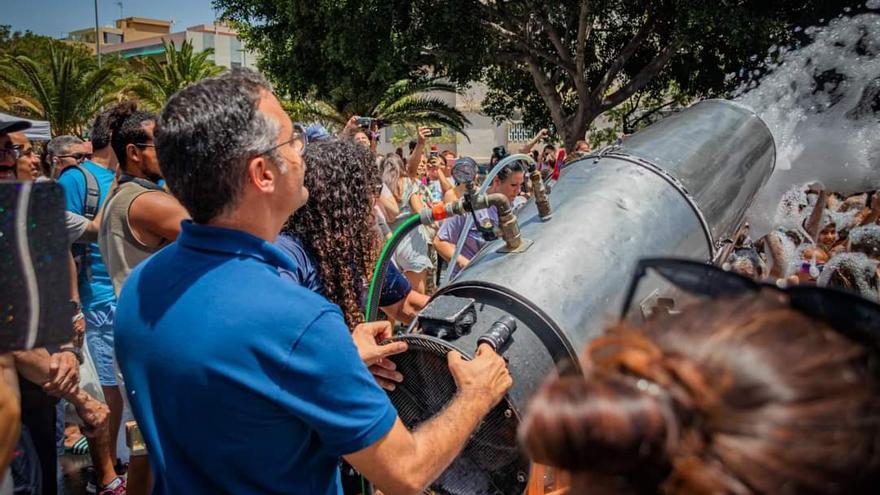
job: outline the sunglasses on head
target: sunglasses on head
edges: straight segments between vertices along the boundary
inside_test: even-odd
[[[750,278],[724,270],[712,265],[691,260],[671,258],[650,258],[640,260],[627,290],[621,312],[621,319],[626,317],[641,280],[646,276],[648,271],[653,271],[677,288],[694,295],[710,299],[731,298],[756,293],[766,289],[784,293],[787,297],[790,307],[807,316],[824,320],[834,329],[852,340],[875,349],[880,349],[880,305],[853,294],[834,289],[799,285],[781,288],[773,284],[756,282]]]

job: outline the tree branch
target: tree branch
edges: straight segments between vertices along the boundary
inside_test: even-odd
[[[578,25],[578,30],[576,42],[576,48],[575,63],[576,69],[579,74],[584,74],[586,65],[585,59],[586,57],[586,44],[592,32],[592,20],[590,17],[590,0],[582,0],[579,16]]]
[[[610,87],[622,69],[635,53],[644,43],[653,30],[656,25],[657,17],[646,11],[647,18],[638,31],[617,56],[593,91],[593,97],[597,99],[601,98]]]
[[[478,3],[486,14],[495,18],[502,23],[486,20],[487,24],[512,43],[518,46],[525,52],[541,58],[553,65],[566,66],[565,62],[559,57],[532,44],[516,31],[525,31],[522,26],[517,26],[515,19],[505,13],[493,9],[481,2]]]
[[[565,123],[565,118],[563,114],[562,101],[560,96],[555,87],[536,60],[531,57],[527,57],[526,61],[530,72],[535,83],[536,87],[547,105],[553,120],[558,129],[564,129]]]
[[[637,91],[645,87],[659,72],[663,67],[675,53],[682,43],[676,40],[671,42],[662,50],[634,77],[625,85],[610,95],[603,99],[600,108],[604,111],[614,107],[624,101],[631,96]]]

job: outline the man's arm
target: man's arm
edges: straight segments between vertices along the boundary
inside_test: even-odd
[[[534,138],[518,150],[524,154],[529,154],[534,147],[536,145],[543,139],[545,139],[549,133],[547,129],[542,129],[533,137]]]
[[[51,354],[44,347],[25,351],[18,351],[13,353],[17,370],[26,380],[41,386],[47,394],[62,398],[77,391],[79,380],[79,362],[75,354],[66,350]]]
[[[84,421],[87,435],[91,435],[96,431],[106,426],[109,410],[106,405],[100,402],[79,388],[79,362],[75,355],[66,351],[59,352],[50,355],[44,347],[27,351],[20,351],[13,353],[15,369],[28,381],[42,386],[49,395],[65,399],[75,407],[80,417]]]
[[[372,445],[360,451],[344,456],[346,460],[380,489],[394,494],[419,494],[448,467],[459,453],[483,417],[497,404],[513,383],[503,359],[485,344],[480,347],[474,360],[467,362],[456,352],[450,352],[448,356],[449,367],[458,388],[458,393],[445,410],[421,426],[414,432],[409,432],[398,417],[389,433]]]
[[[189,214],[181,204],[171,195],[165,192],[155,191],[139,195],[131,204],[129,211],[129,222],[132,229],[141,241],[146,244],[150,241],[175,240],[180,232],[182,221],[190,218]]]
[[[0,354],[0,482],[14,457],[16,444],[18,440],[20,429],[20,402],[19,391],[14,359],[11,353]]]

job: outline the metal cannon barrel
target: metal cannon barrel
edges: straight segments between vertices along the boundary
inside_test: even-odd
[[[472,356],[477,342],[500,317],[512,316],[518,328],[511,334],[504,350],[515,384],[503,402],[491,413],[461,455],[432,488],[441,493],[523,493],[528,476],[528,462],[516,448],[515,431],[527,401],[547,375],[563,363],[569,369],[577,370],[577,353],[617,315],[628,282],[639,258],[650,256],[680,256],[711,261],[716,257],[721,241],[733,235],[742,222],[747,208],[775,168],[775,145],[769,129],[751,110],[729,101],[708,100],[673,115],[628,138],[624,144],[568,164],[549,195],[553,209],[552,221],[542,222],[533,201],[517,212],[521,236],[532,243],[519,252],[504,252],[502,240],[489,243],[451,283],[439,289],[407,335],[398,338],[408,341],[411,351],[393,358],[406,381],[390,395],[406,425],[413,426],[440,410],[456,391],[443,357],[450,348]],[[468,331],[438,332],[434,329],[443,325],[444,313],[470,315]]]

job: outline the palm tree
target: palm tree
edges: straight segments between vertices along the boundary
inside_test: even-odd
[[[0,89],[4,106],[29,116],[50,121],[53,135],[72,134],[82,135],[84,129],[98,110],[112,99],[110,88],[116,71],[112,66],[97,67],[90,55],[58,43],[49,45],[48,60],[41,63],[25,55],[6,55],[0,62]]]
[[[144,59],[136,59],[143,65],[137,72],[137,83],[130,89],[145,107],[159,110],[170,97],[181,89],[202,79],[216,75],[223,71],[222,67],[216,65],[207,58],[213,53],[212,47],[195,54],[192,43],[184,41],[178,50],[172,42],[163,39],[164,56],[160,58],[149,57]]]
[[[385,126],[408,125],[443,126],[465,135],[464,128],[471,123],[464,114],[439,97],[430,95],[433,92],[442,92],[459,93],[454,85],[432,78],[424,80],[401,80],[391,85],[382,95],[377,102],[357,108],[348,103],[335,105],[321,100],[305,99],[284,103],[285,108],[291,115],[294,120],[314,120],[333,127],[343,128],[351,115],[359,115],[372,117],[381,120]]]

